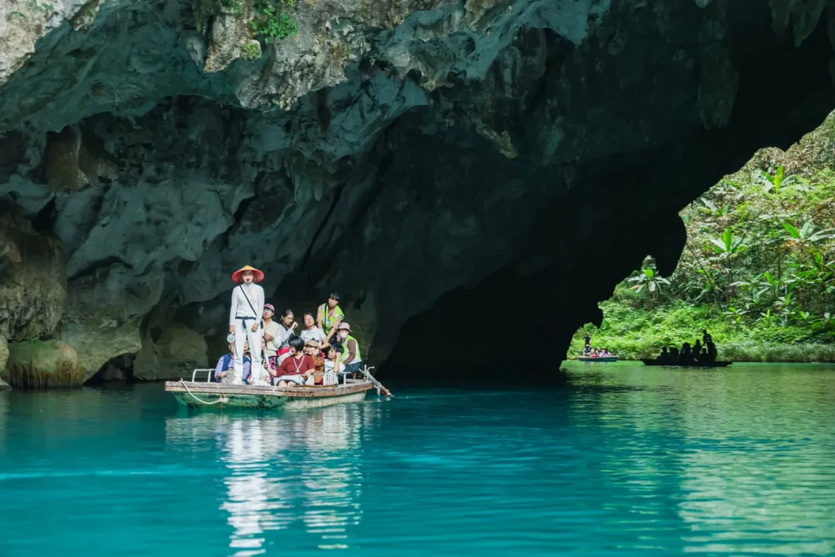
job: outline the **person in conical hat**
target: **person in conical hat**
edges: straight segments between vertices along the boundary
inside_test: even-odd
[[[229,331],[235,338],[234,370],[232,384],[238,385],[243,384],[243,366],[244,344],[248,341],[250,347],[261,347],[263,331],[261,325],[261,319],[263,314],[265,297],[263,288],[255,283],[263,281],[265,276],[263,272],[253,267],[246,265],[232,274],[232,280],[238,284],[233,288],[229,322]],[[267,383],[263,376],[262,353],[260,348],[251,350],[252,385],[266,385]]]

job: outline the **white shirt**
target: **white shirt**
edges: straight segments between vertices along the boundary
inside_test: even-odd
[[[263,288],[254,283],[248,284],[240,284],[233,289],[229,323],[234,326],[236,318],[245,317],[250,317],[260,322],[263,314],[263,309],[265,297]]]
[[[299,336],[306,342],[312,340],[322,343],[327,339],[327,337],[322,329],[317,327],[313,327],[312,329],[304,329]]]

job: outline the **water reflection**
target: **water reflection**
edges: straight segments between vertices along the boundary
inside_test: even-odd
[[[603,432],[595,442],[603,445],[600,462],[601,483],[607,486],[608,505],[618,507],[623,516],[651,517],[653,542],[675,552],[703,552],[713,554],[767,553],[781,555],[835,555],[835,469],[828,464],[835,460],[835,445],[831,430],[820,426],[834,422],[830,375],[809,373],[799,383],[797,370],[772,367],[766,379],[738,369],[718,374],[709,370],[690,370],[685,373],[660,370],[624,369],[620,374],[587,373],[574,376],[578,394],[571,408],[572,421],[584,429]]]
[[[241,557],[265,553],[270,542],[269,532],[301,528],[313,537],[318,549],[340,549],[349,547],[348,529],[359,523],[361,515],[360,498],[363,480],[360,453],[363,427],[373,427],[378,419],[379,405],[373,404],[339,405],[323,409],[277,415],[216,414],[210,413],[167,419],[167,441],[174,446],[202,446],[209,451],[219,451],[224,469],[220,485],[225,491],[219,498],[219,508],[228,514],[228,524],[232,527],[229,543],[233,555]]]

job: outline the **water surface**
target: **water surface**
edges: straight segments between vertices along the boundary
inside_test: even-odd
[[[364,403],[291,413],[197,413],[178,408],[159,385],[44,393],[0,393],[0,556],[26,555],[313,555],[326,551],[374,556],[449,555],[665,555],[695,552],[707,555],[835,555],[835,367],[819,365],[735,365],[725,370],[675,370],[595,363],[569,365],[565,386],[508,391],[406,390],[390,402],[371,397]]]

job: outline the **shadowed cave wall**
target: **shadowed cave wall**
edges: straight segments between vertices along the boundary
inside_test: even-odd
[[[194,25],[193,2],[131,4],[106,0],[85,27],[56,21],[0,88],[0,191],[6,195],[7,228],[53,242],[8,241],[0,256],[7,296],[0,312],[0,336],[13,344],[58,338],[76,351],[86,379],[117,355],[134,354],[137,379],[176,377],[216,352],[224,335],[230,271],[247,262],[265,269],[268,299],[278,306],[313,310],[333,288],[343,293],[344,308],[373,362],[401,381],[454,369],[459,377],[513,374],[534,379],[557,365],[575,328],[601,317],[595,304],[650,253],[664,273],[672,272],[686,238],[677,211],[765,145],[786,146],[817,125],[835,105],[830,74],[832,14],[824,4],[701,2],[421,2],[376,7],[351,2],[300,8],[300,36],[268,45],[258,61],[236,60],[218,29],[241,22],[220,14],[204,33]],[[37,289],[27,262],[46,260],[60,277]],[[20,249],[22,244],[47,246],[39,256]],[[66,14],[82,4],[64,0]],[[439,348],[445,356],[426,365]]]

